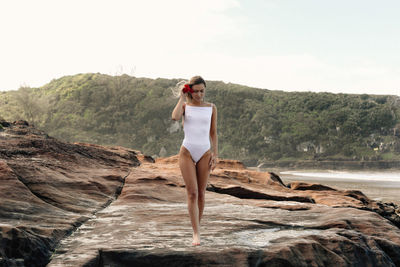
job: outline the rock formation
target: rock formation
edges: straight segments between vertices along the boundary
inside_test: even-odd
[[[251,171],[238,161],[221,159],[210,177],[206,194],[206,204],[201,224],[201,246],[191,246],[192,231],[186,204],[186,191],[177,163],[177,156],[155,160],[135,150],[119,147],[107,147],[90,144],[61,142],[30,126],[24,121],[10,123],[0,122],[3,126],[0,130],[0,265],[13,266],[247,266],[400,266],[400,208],[392,203],[383,203],[371,200],[360,191],[338,189],[319,184],[312,184],[299,181],[287,185],[274,173]]]

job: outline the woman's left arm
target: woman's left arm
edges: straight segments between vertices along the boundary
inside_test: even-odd
[[[210,132],[210,136],[212,143],[212,154],[209,165],[212,171],[215,168],[218,156],[218,146],[217,127],[217,109],[215,105],[213,103],[213,108],[211,122]]]

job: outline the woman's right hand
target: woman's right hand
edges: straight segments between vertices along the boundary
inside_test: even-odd
[[[171,117],[173,118],[171,119],[176,121],[181,119],[184,111],[183,105],[185,104],[186,98],[187,93],[184,93],[183,91],[183,87],[182,87],[180,92],[180,96],[178,102],[175,107],[173,111]]]
[[[186,94],[183,90],[183,88],[181,89],[180,98],[184,100],[186,99],[187,92]]]

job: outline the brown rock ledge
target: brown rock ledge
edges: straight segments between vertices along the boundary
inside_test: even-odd
[[[85,144],[71,144],[58,141],[27,125],[13,123],[0,133],[0,177],[1,181],[0,226],[1,235],[0,264],[14,266],[119,266],[262,266],[400,266],[400,249],[399,208],[391,203],[382,203],[371,200],[359,191],[348,191],[316,184],[296,182],[286,186],[276,174],[246,170],[240,162],[229,160],[220,160],[209,181],[206,194],[206,205],[201,225],[201,246],[195,247],[190,246],[192,232],[187,211],[185,187],[177,164],[177,156],[153,160],[137,151],[119,147],[107,147]]]
[[[48,263],[52,253],[59,241],[74,231],[98,211],[104,209],[119,195],[125,179],[132,167],[140,164],[135,151],[118,147],[104,147],[87,144],[74,144],[61,142],[30,126],[24,120],[8,124],[0,133],[0,266],[43,266]]]

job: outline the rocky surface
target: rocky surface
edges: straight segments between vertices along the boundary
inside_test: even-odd
[[[382,203],[371,200],[360,191],[340,189],[298,181],[285,185],[275,173],[251,171],[245,168],[239,161],[220,159],[207,184],[206,204],[201,224],[201,246],[191,246],[192,231],[186,206],[186,191],[177,163],[177,156],[153,160],[137,151],[119,147],[103,147],[94,145],[62,143],[21,122],[8,125],[0,134],[0,200],[1,263],[5,265],[36,266],[136,266],[282,266],[400,266],[400,232],[399,207],[392,203]]]
[[[63,143],[30,126],[24,120],[10,124],[3,124],[3,129],[0,133],[0,265],[45,266],[59,241],[74,231],[94,214],[108,206],[119,194],[123,186],[124,180],[133,166],[139,166],[138,153],[132,150],[115,147],[101,147],[96,145]]]

